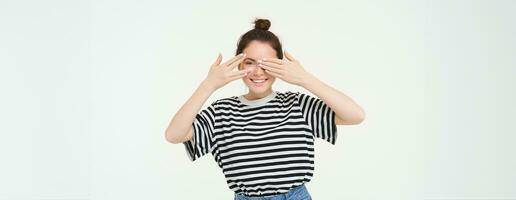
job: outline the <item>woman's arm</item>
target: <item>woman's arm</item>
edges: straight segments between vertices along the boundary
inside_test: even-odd
[[[245,58],[245,54],[240,54],[221,64],[222,56],[219,52],[219,56],[211,66],[207,76],[201,83],[193,94],[176,113],[170,122],[165,132],[165,137],[167,141],[176,144],[192,139],[192,125],[196,116],[206,101],[212,94],[214,92],[228,83],[246,76],[249,70],[234,70]]]
[[[287,82],[290,83],[301,86],[308,90],[317,96],[334,111],[336,115],[335,120],[336,124],[346,125],[357,124],[361,123],[365,117],[365,113],[363,109],[350,98],[341,92],[327,85],[305,70],[298,60],[296,60],[289,52],[284,51],[285,57],[288,59],[266,58],[258,61],[260,67],[266,69],[266,72]]]
[[[171,120],[165,132],[166,140],[174,144],[181,143],[188,140],[192,137],[192,124],[195,117],[202,107],[206,101],[211,95],[215,90],[211,87],[204,81],[203,81],[195,91],[192,95],[183,105],[177,112]]]
[[[362,122],[365,118],[365,113],[363,109],[349,97],[343,93],[321,81],[308,72],[300,85],[314,94],[318,97],[332,109],[335,113],[337,115],[335,119],[336,124],[345,125],[349,125],[358,124]]]

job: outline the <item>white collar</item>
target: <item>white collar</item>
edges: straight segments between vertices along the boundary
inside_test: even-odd
[[[273,90],[271,93],[266,96],[259,99],[251,100],[246,99],[243,95],[238,96],[238,98],[242,103],[247,105],[254,106],[262,105],[268,102],[276,97],[277,93],[277,91]]]

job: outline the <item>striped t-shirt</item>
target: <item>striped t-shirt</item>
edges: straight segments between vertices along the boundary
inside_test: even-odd
[[[225,176],[229,188],[238,194],[249,196],[266,196],[286,193],[289,189],[310,181],[313,175],[314,167],[314,137],[320,138],[335,145],[337,134],[337,128],[335,122],[335,112],[320,99],[304,93],[287,91],[283,92],[274,91],[267,96],[256,100],[248,100],[241,95],[224,98],[215,101],[196,115],[193,124],[192,139],[183,143],[191,162],[210,152]]]

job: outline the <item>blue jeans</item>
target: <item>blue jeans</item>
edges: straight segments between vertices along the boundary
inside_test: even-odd
[[[309,193],[304,184],[300,185],[293,188],[292,188],[286,193],[268,196],[255,196],[251,197],[240,194],[235,194],[235,196],[234,200],[312,200],[312,199]]]

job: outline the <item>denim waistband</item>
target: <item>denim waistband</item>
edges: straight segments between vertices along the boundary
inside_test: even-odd
[[[297,195],[299,193],[308,193],[305,184],[301,184],[292,188],[286,193],[278,194],[274,195],[262,196],[248,196],[241,194],[235,194],[235,200],[272,200],[289,199],[293,196]]]

